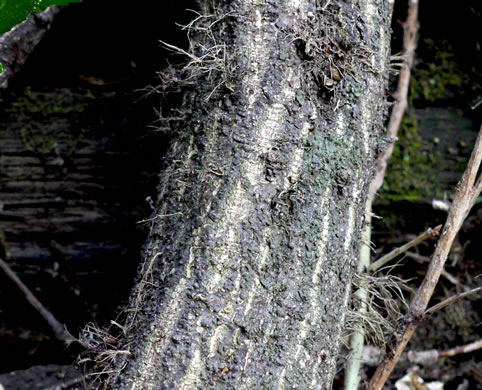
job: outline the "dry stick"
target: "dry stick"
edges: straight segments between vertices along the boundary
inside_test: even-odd
[[[435,305],[429,309],[424,312],[424,316],[426,316],[449,305],[458,300],[479,292],[480,291],[482,291],[482,287],[478,287],[471,290],[454,295]]]
[[[62,341],[68,345],[76,340],[54,316],[51,312],[46,309],[42,304],[33,294],[30,290],[19,278],[12,270],[4,260],[0,258],[0,266],[6,274],[24,294],[27,300],[40,314],[47,322],[55,334],[58,340]]]
[[[393,250],[376,261],[377,262],[372,263],[368,269],[369,272],[374,272],[380,268],[388,262],[401,254],[405,252],[409,249],[430,237],[435,238],[439,233],[443,225],[439,225],[434,228],[430,228],[426,231],[418,236],[414,239],[400,247]]]
[[[454,356],[458,354],[468,353],[482,348],[482,339],[479,340],[462,346],[461,346],[453,348],[452,349],[440,352],[439,355],[441,357],[447,357]]]
[[[422,364],[429,364],[434,362],[440,357],[449,357],[461,354],[472,352],[482,348],[482,339],[473,342],[462,346],[458,346],[445,351],[432,350],[420,351],[408,351],[408,360],[413,363]]]
[[[449,357],[474,351],[482,348],[482,339],[478,340],[465,345],[459,346],[444,351],[434,350],[414,351],[410,350],[407,354],[403,354],[403,357],[412,363],[424,365],[430,365],[435,363],[440,357]],[[364,349],[364,355],[363,364],[370,366],[377,366],[381,353],[380,348],[372,346],[366,346]]]
[[[386,136],[390,139],[396,140],[396,136],[405,111],[407,106],[407,96],[410,80],[410,75],[414,57],[418,27],[418,0],[409,0],[407,16],[407,19],[404,25],[403,48],[403,55],[404,61],[399,74],[399,79],[397,89],[393,96],[395,100],[391,113]],[[363,241],[369,243],[371,240],[371,209],[376,193],[382,184],[388,162],[393,152],[394,143],[392,141],[378,157],[376,169],[374,178],[370,185],[366,205],[366,226],[362,233]],[[358,388],[360,378],[359,374],[364,340],[364,332],[358,329],[351,338],[350,353],[345,372],[345,390],[354,390]],[[360,250],[360,258],[357,272],[364,272],[369,267],[370,259],[370,250],[363,243]],[[366,312],[367,291],[361,287],[356,293],[362,303],[359,309],[360,315]]]
[[[482,158],[482,125],[481,127],[470,160],[462,178],[457,187],[454,201],[447,216],[447,220],[437,245],[425,277],[410,305],[408,314],[400,321],[398,330],[394,333],[388,343],[388,351],[382,362],[376,371],[368,386],[369,390],[380,390],[388,378],[405,347],[412,336],[420,321],[423,317],[427,306],[437,284],[455,236],[476,200],[482,189],[482,176],[475,182]]]
[[[429,263],[431,259],[431,258],[427,256],[423,256],[412,252],[406,252],[405,256],[413,259],[420,263],[426,262]],[[441,274],[441,276],[445,277],[449,282],[455,285],[457,285],[460,283],[459,280],[448,272],[444,270],[443,270]]]
[[[391,113],[387,129],[387,137],[395,140],[405,111],[407,107],[407,97],[410,81],[410,75],[413,64],[416,45],[416,41],[418,29],[418,0],[409,0],[407,15],[407,19],[403,26],[404,31],[403,40],[403,57],[405,60],[400,71],[397,89],[393,96],[395,100]],[[388,146],[378,157],[377,166],[374,178],[370,186],[369,195],[370,199],[374,200],[376,192],[380,189],[382,184],[388,162],[393,152],[394,144],[392,141]]]

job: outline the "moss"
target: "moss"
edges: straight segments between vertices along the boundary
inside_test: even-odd
[[[16,100],[12,104],[12,108],[17,112],[23,112],[25,116],[33,115],[41,117],[48,118],[54,115],[65,115],[83,112],[88,105],[90,100],[94,100],[94,96],[88,93],[84,96],[88,99],[79,100],[78,96],[65,90],[60,90],[57,92],[52,92],[34,91],[29,88],[27,88],[22,95],[18,96]]]
[[[350,87],[350,101],[353,103],[357,101],[363,94],[364,91],[362,87],[360,86],[355,84],[351,84]]]
[[[84,138],[85,129],[80,125],[88,110],[93,106],[97,99],[88,90],[71,91],[67,89],[59,89],[51,91],[38,91],[27,88],[19,93],[13,93],[8,103],[5,107],[5,112],[12,124],[9,130],[17,132],[19,137],[26,151],[43,156],[51,155],[56,156],[61,152],[69,154],[76,146],[79,140]]]
[[[342,187],[346,185],[350,180],[354,172],[361,163],[361,152],[356,145],[352,146],[345,138],[332,135],[327,135],[324,137],[313,138],[306,147],[310,150],[305,156],[308,172],[315,177],[315,182],[323,188],[334,185]]]
[[[399,140],[395,145],[394,152],[389,164],[382,189],[381,203],[388,203],[392,201],[400,201],[421,202],[433,197],[442,197],[442,192],[440,181],[441,172],[464,172],[468,157],[461,158],[461,146],[452,146],[455,152],[448,152],[453,158],[453,162],[446,161],[447,152],[443,149],[447,144],[437,145],[441,140],[435,135],[432,140],[427,140],[427,135],[422,139],[413,110],[414,106],[434,106],[433,102],[438,101],[439,106],[454,105],[458,107],[465,107],[472,100],[474,91],[482,90],[482,79],[476,71],[461,62],[449,41],[426,39],[421,41],[417,53],[419,57],[411,76],[408,107],[408,112],[402,122],[399,132]],[[424,129],[425,134],[430,133],[430,129]],[[458,119],[457,115],[449,118]]]
[[[434,147],[423,143],[422,137],[418,134],[416,121],[413,115],[408,114],[402,121],[399,132],[399,140],[395,145],[392,157],[389,163],[386,176],[381,191],[382,194],[381,199],[388,201],[400,201],[404,200],[412,202],[417,202],[422,201],[428,197],[439,195],[440,190],[436,184],[434,168],[439,158],[437,153]]]
[[[54,134],[50,134],[41,126],[37,126],[37,123],[26,123],[20,130],[20,138],[23,144],[26,151],[34,152],[39,153],[43,155],[53,152],[57,144],[57,138]]]
[[[439,99],[450,97],[455,93],[458,97],[465,91],[476,90],[482,88],[480,76],[476,76],[477,73],[475,69],[463,69],[458,60],[450,43],[446,41],[435,41],[431,39],[426,39],[422,41],[420,50],[424,59],[418,63],[413,72],[410,88],[410,104],[416,99],[423,99],[427,101],[433,102]]]
[[[402,122],[399,132],[399,140],[395,145],[394,151],[389,164],[382,189],[382,202],[401,201],[420,202],[432,197],[442,197],[438,176],[441,170],[445,169],[441,160],[441,148],[436,146],[439,140],[436,136],[432,142],[422,139],[415,117],[412,111],[414,104],[433,102],[456,97],[458,103],[470,100],[470,96],[474,90],[482,88],[481,78],[475,74],[475,71],[461,64],[451,44],[446,41],[435,41],[431,39],[426,39],[421,42],[418,53],[420,57],[416,66],[412,73],[409,97],[409,110]],[[464,172],[466,164],[466,159],[462,159],[455,167],[456,171]]]

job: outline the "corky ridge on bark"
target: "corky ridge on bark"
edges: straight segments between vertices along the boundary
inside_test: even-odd
[[[233,1],[211,10],[209,0],[201,5],[202,15],[215,15],[205,23],[206,30],[192,30],[193,57],[201,58],[209,44],[225,45],[222,57],[214,70],[218,77],[203,72],[187,92],[181,110],[185,118],[167,158],[167,167],[161,176],[158,205],[137,283],[131,298],[122,349],[131,351],[116,362],[117,374],[112,374],[106,383],[107,388],[138,389],[329,389],[331,384],[350,291],[350,282],[357,258],[367,187],[374,163],[377,140],[382,133],[389,52],[389,20],[392,4],[380,0],[323,2],[303,0],[273,1]]]

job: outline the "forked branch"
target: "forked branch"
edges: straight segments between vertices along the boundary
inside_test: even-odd
[[[410,305],[408,314],[400,321],[398,330],[392,335],[392,339],[388,343],[390,348],[367,387],[371,390],[380,390],[388,378],[400,356],[424,315],[442,271],[447,257],[454,239],[461,226],[482,190],[482,175],[476,180],[482,157],[482,125],[470,159],[462,178],[457,187],[455,197],[448,214],[447,219],[424,279]]]

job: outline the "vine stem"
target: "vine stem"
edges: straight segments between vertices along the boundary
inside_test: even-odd
[[[407,20],[404,24],[403,48],[404,52],[402,57],[404,61],[400,71],[397,89],[393,96],[395,100],[390,116],[386,136],[390,139],[395,140],[405,111],[407,107],[407,97],[410,80],[411,69],[413,65],[418,27],[418,0],[409,0],[407,16]],[[388,162],[393,152],[394,142],[390,142],[378,158],[374,178],[370,185],[366,205],[366,225],[362,233],[362,244],[360,250],[360,258],[358,268],[358,272],[365,272],[368,268],[370,264],[370,251],[369,244],[371,241],[371,211],[375,196],[382,184]],[[361,358],[364,342],[364,333],[362,329],[355,331],[351,339],[350,352],[345,371],[345,390],[357,390],[360,380],[359,372],[360,370]],[[360,288],[356,293],[361,299],[362,304],[358,311],[362,314],[367,310],[365,302],[367,301],[368,293],[364,288]]]

